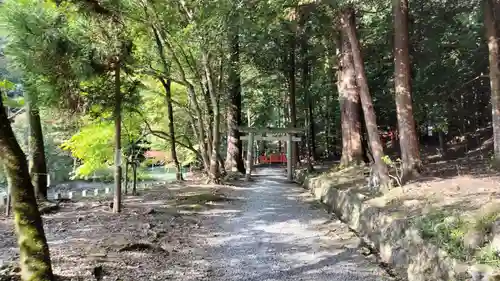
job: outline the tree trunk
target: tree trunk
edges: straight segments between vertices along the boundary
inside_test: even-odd
[[[227,124],[228,128],[227,147],[226,161],[225,163],[226,169],[231,170],[235,169],[240,173],[245,174],[245,169],[242,154],[242,142],[240,139],[240,133],[236,126],[241,126],[242,116],[241,110],[242,106],[241,87],[241,81],[239,63],[239,29],[234,27],[230,35],[230,65],[228,77],[229,91],[229,102],[227,112]]]
[[[497,0],[485,0],[484,5],[484,23],[486,31],[487,42],[489,51],[489,71],[491,91],[492,117],[492,121],[494,144],[494,161],[496,166],[500,168],[500,70],[498,62],[499,58],[498,27],[496,23],[497,19],[495,13],[495,11],[500,5]]]
[[[419,147],[412,107],[410,62],[409,53],[408,11],[408,0],[394,0],[394,38],[395,82],[395,95],[398,124],[398,128],[400,136],[400,144],[402,160],[402,183],[417,177],[421,170],[421,162],[419,152]]]
[[[128,190],[129,176],[129,161],[127,160],[125,164],[125,172],[124,177],[125,181],[124,179],[125,184],[124,189],[124,194],[128,194]]]
[[[122,100],[121,93],[120,66],[118,61],[116,66],[115,73],[115,106],[114,110],[115,132],[115,173],[114,177],[115,185],[114,195],[113,210],[114,213],[118,213],[121,212],[121,191],[122,171],[121,138],[121,106]]]
[[[10,216],[12,212],[12,204],[11,200],[12,196],[11,197],[12,191],[12,183],[10,179],[10,178],[7,177],[7,184],[8,182],[7,188],[7,192],[6,213],[6,217],[10,217]],[[6,176],[7,174],[7,168],[5,164],[3,164],[3,171]],[[1,99],[1,95],[0,97]]]
[[[349,7],[344,10],[342,14],[341,21],[343,30],[348,36],[352,51],[353,59],[356,75],[356,81],[360,91],[360,97],[362,106],[372,154],[374,159],[375,169],[379,178],[382,190],[387,190],[391,187],[387,166],[383,160],[384,154],[382,145],[379,137],[375,111],[373,105],[369,90],[363,59],[361,53],[361,47],[356,33],[355,18],[354,10]]]
[[[218,93],[216,93],[213,81],[213,77],[210,64],[210,60],[208,52],[203,52],[202,57],[203,66],[207,80],[209,90],[211,105],[211,111],[213,112],[212,137],[211,150],[209,175],[211,180],[215,183],[220,183],[220,174],[219,165],[218,152],[220,141],[220,111],[218,97],[217,98]]]
[[[307,127],[306,139],[308,159],[308,169],[312,169],[311,161],[315,161],[315,135],[313,105],[313,98],[310,92],[311,78],[311,64],[312,66],[311,57],[309,54],[309,44],[308,44],[310,29],[307,23],[310,13],[310,5],[304,5],[300,7],[300,18],[298,23],[300,39],[300,53],[302,77],[302,94],[306,101],[306,118],[305,116]]]
[[[166,99],[165,99],[167,106],[168,123],[169,131],[169,135],[171,146],[171,157],[173,161],[176,168],[176,180],[180,181],[183,180],[182,173],[182,168],[179,162],[176,151],[176,142],[174,122],[173,109],[172,95],[171,90],[171,80],[169,79],[166,80],[162,78],[160,80],[165,90],[165,95]]]
[[[295,11],[290,15],[291,25],[291,29],[288,42],[287,58],[286,73],[288,84],[288,95],[289,93],[288,99],[289,119],[290,117],[289,127],[296,128],[297,124],[296,103],[296,56],[297,34],[296,17],[297,11]],[[299,142],[293,142],[292,146],[293,164],[299,163]]]
[[[311,157],[312,161],[316,161],[317,157],[316,148],[316,131],[315,127],[314,108],[313,97],[309,95],[308,107],[309,127],[309,131],[311,135],[310,141],[310,145]]]
[[[135,161],[133,164],[132,162],[133,176],[133,182],[132,191],[132,195],[135,196],[137,195],[137,164]]]
[[[190,106],[193,105],[197,119],[193,115],[189,114],[190,121],[192,124],[200,148],[200,152],[205,171],[209,173],[210,169],[210,158],[209,156],[210,150],[208,150],[209,145],[207,145],[207,135],[205,130],[204,115],[196,96],[195,88],[192,83],[189,82],[183,67],[172,46],[167,40],[162,40],[162,35],[156,27],[152,26],[152,29],[160,58],[164,67],[164,69],[167,73],[168,65],[162,49],[165,45],[172,56],[172,60],[178,68],[182,80],[185,84]]]
[[[29,119],[29,149],[30,153],[29,158],[29,170],[33,184],[35,189],[35,193],[38,199],[43,200],[47,200],[47,174],[48,174],[45,156],[43,135],[41,121],[38,109],[32,98],[28,97],[26,105],[27,105],[27,111]]]
[[[11,186],[11,196],[14,215],[14,222],[20,253],[20,260],[19,265],[21,269],[21,280],[51,281],[54,280],[51,264],[49,249],[45,235],[41,216],[37,204],[34,189],[30,178],[29,171],[25,156],[16,139],[12,129],[2,102],[2,97],[0,94],[0,158],[5,166],[8,179]]]
[[[340,162],[342,166],[349,166],[353,164],[360,164],[363,160],[363,148],[361,140],[360,105],[360,98],[359,89],[356,83],[356,74],[353,62],[352,51],[347,34],[342,31],[337,41],[339,52],[339,64],[337,72],[338,79],[337,85],[340,97],[341,117],[342,150],[342,154]]]
[[[219,164],[218,163],[219,169],[219,173],[223,178],[226,174],[227,176],[227,172],[225,168],[225,163],[223,158],[222,157],[220,153],[217,153],[217,157]]]

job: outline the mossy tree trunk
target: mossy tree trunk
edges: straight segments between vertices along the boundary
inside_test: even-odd
[[[32,98],[28,98],[26,105],[26,107],[29,119],[29,149],[30,153],[29,158],[29,172],[31,176],[32,183],[34,187],[36,196],[41,200],[47,200],[47,166],[45,156],[43,135],[41,121],[38,109]]]
[[[0,158],[5,166],[11,189],[12,206],[14,215],[14,221],[18,244],[20,251],[20,260],[21,276],[22,280],[50,281],[54,280],[48,246],[43,227],[42,219],[37,204],[33,185],[32,185],[27,162],[24,154],[15,137],[2,102],[2,97],[0,94]]]

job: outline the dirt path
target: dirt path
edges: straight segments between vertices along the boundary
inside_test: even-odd
[[[44,216],[44,223],[50,247],[54,270],[64,280],[115,280],[126,281],[149,280],[202,281],[220,281],[337,280],[341,281],[364,280],[389,280],[384,271],[373,262],[365,258],[358,250],[359,241],[343,225],[309,202],[311,199],[307,192],[295,185],[286,184],[281,170],[265,169],[255,176],[256,182],[242,183],[243,187],[230,187],[205,185],[191,181],[180,185],[170,184],[154,190],[149,190],[137,197],[129,196],[125,198],[124,211],[120,214],[111,214],[108,199],[86,201],[64,204],[59,212]],[[0,218],[0,266],[0,281],[3,266],[18,259],[11,219]],[[104,278],[96,279],[95,270],[100,270]]]
[[[341,281],[364,280],[390,280],[384,271],[372,261],[365,258],[357,249],[359,242],[340,222],[330,220],[326,213],[305,202],[311,199],[304,191],[295,185],[286,184],[280,170],[264,169],[255,177],[256,181],[249,186],[237,192],[245,200],[238,212],[228,212],[221,214],[211,214],[216,217],[213,222],[219,226],[218,231],[212,232],[208,242],[209,247],[206,253],[205,266],[212,266],[207,280],[216,281],[229,280],[233,281],[310,280],[337,280]]]

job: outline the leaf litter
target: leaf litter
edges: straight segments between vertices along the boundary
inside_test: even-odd
[[[116,281],[163,280],[204,280],[210,272],[209,265],[203,262],[206,243],[205,238],[210,236],[212,220],[206,219],[201,211],[225,206],[215,203],[232,201],[224,194],[231,188],[212,185],[202,185],[195,181],[189,181],[185,183],[176,183],[145,192],[139,196],[125,196],[122,214],[112,214],[110,207],[111,198],[99,200],[92,199],[75,202],[61,202],[59,212],[43,215],[45,230],[49,244],[54,272],[62,280],[112,280]],[[18,253],[12,219],[0,217],[0,280],[16,280]],[[183,208],[184,203],[196,204],[197,208]]]

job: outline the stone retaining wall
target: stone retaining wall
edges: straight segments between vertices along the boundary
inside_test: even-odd
[[[408,218],[394,215],[377,206],[366,196],[357,192],[354,188],[336,189],[332,179],[325,175],[307,175],[305,171],[297,171],[296,178],[299,184],[311,191],[315,198],[323,203],[354,231],[376,250],[380,256],[381,261],[388,264],[399,276],[412,281],[439,281],[466,280],[467,267],[448,257],[446,253],[435,246],[423,240],[420,236],[419,231],[411,226]]]

